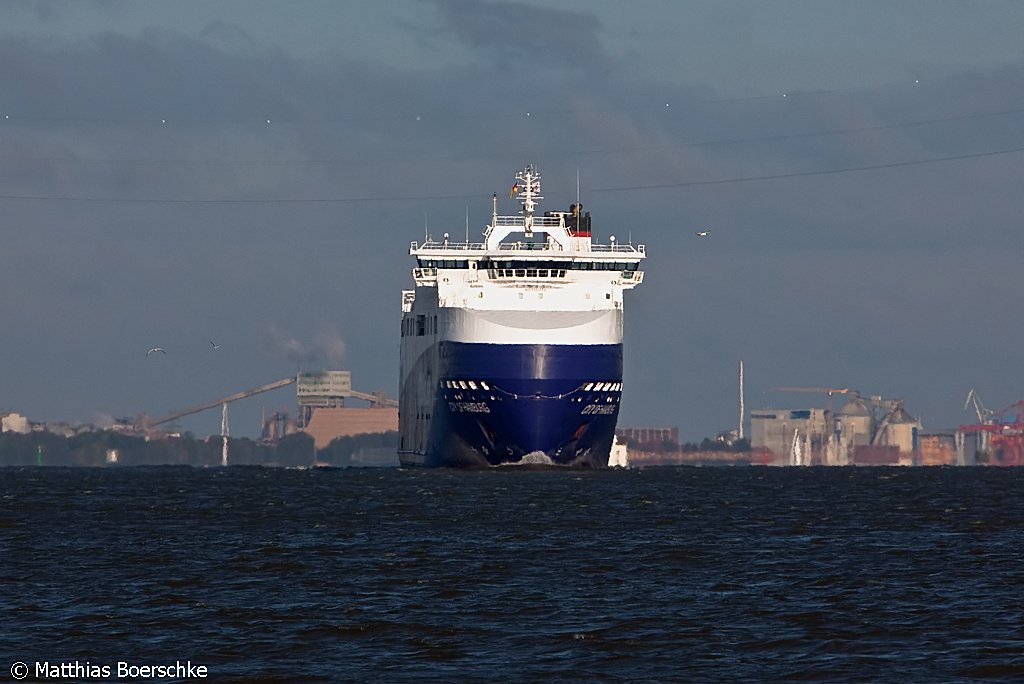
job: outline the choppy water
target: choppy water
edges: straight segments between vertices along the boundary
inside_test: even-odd
[[[0,469],[0,659],[1,678],[14,662],[160,664],[180,660],[205,665],[213,681],[266,682],[341,681],[835,681],[937,682],[1024,679],[1024,473],[1016,469],[841,469],[683,468],[596,472],[508,469],[480,472],[424,471],[143,468],[81,469]]]

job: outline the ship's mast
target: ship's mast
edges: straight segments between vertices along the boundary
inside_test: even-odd
[[[492,197],[492,219],[490,224],[487,228],[484,234],[485,238],[489,235],[490,230],[497,225],[497,195],[495,192]]]
[[[534,169],[533,165],[528,165],[526,169],[516,174],[516,182],[512,189],[517,192],[523,207],[524,225],[524,232],[527,237],[532,237],[533,229],[533,217],[536,201],[544,199],[540,194],[540,174]]]

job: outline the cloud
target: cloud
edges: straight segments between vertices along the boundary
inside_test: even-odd
[[[200,39],[229,53],[258,55],[259,45],[249,34],[236,24],[222,21],[214,21],[207,25],[199,34]]]
[[[601,41],[602,23],[592,14],[554,9],[515,2],[480,2],[473,0],[431,0],[437,9],[448,37],[472,49],[479,58],[503,70],[504,75],[495,75],[500,81],[517,72],[540,79],[547,77],[551,69],[570,69],[591,72],[602,72],[608,68],[609,60]]]
[[[108,18],[130,10],[132,3],[127,0],[34,0],[30,2],[0,2],[0,15],[7,14],[13,16],[30,16],[45,26],[52,28],[59,25],[72,23],[80,16],[89,14]]]

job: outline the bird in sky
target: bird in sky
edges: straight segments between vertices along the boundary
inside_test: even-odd
[[[211,344],[213,349],[216,350],[220,348],[220,345],[216,344],[214,341],[210,340],[210,344]]]
[[[167,352],[162,348],[158,347],[155,347],[148,350],[146,355],[148,356],[154,353],[161,353],[166,355]]]
[[[699,237],[706,237],[710,234],[710,230],[701,230],[703,231],[698,231],[694,234]]]

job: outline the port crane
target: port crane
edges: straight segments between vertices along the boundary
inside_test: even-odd
[[[967,432],[976,434],[975,451],[988,454],[990,446],[990,432],[984,426],[993,424],[993,412],[985,407],[976,390],[972,386],[966,395],[964,406],[965,412],[972,404],[978,422],[973,425],[961,425],[956,434],[956,442],[959,461],[961,464],[966,463],[964,451],[964,436]]]
[[[974,409],[978,420],[978,424],[983,424],[990,419],[993,413],[991,410],[985,408],[978,395],[975,389],[971,387],[965,400],[964,409],[966,411],[969,405],[973,404]]]
[[[978,450],[989,454],[988,465],[1017,466],[1024,465],[1024,399],[1013,403],[999,411],[988,411],[981,408],[976,409],[980,420],[979,424],[963,425],[959,426],[958,433],[974,433],[978,435]],[[977,394],[972,390],[965,405],[970,402],[972,395],[976,398]],[[982,406],[979,399],[976,407]],[[962,444],[958,443],[958,448],[962,448]]]

